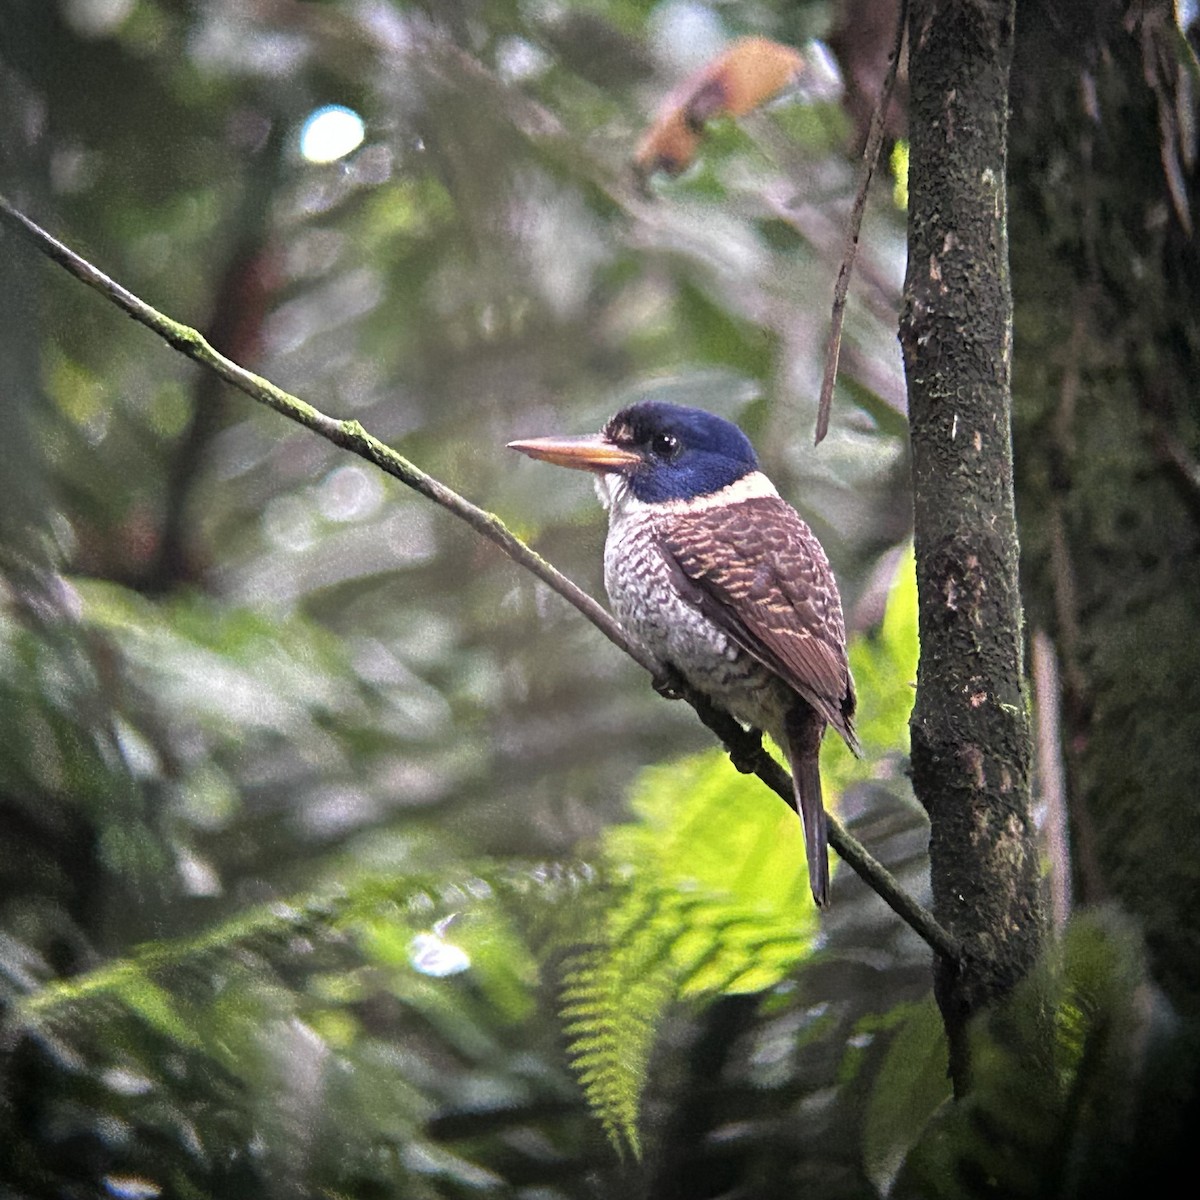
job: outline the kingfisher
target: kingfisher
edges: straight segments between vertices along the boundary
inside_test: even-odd
[[[742,724],[769,734],[785,753],[791,769],[796,806],[803,822],[810,887],[818,907],[828,902],[827,820],[822,798],[818,753],[827,727],[832,726],[855,754],[861,753],[853,726],[857,699],[847,656],[844,618],[837,585],[824,550],[810,528],[762,472],[750,441],[737,425],[702,409],[648,400],[621,409],[598,434],[510,441],[509,447],[539,460],[593,472],[598,495],[610,518],[604,557],[604,581],[613,612],[627,634],[642,645],[665,675],[674,672]]]

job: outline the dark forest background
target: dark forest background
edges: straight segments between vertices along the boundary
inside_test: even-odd
[[[1034,792],[1054,939],[1034,981],[979,1037],[980,1094],[953,1110],[927,947],[847,869],[836,871],[830,915],[811,912],[795,818],[754,780],[737,774],[686,706],[669,703],[577,613],[454,519],[357,460],[222,385],[0,231],[0,1187],[2,1196],[702,1197],[1104,1194],[1154,1179],[1194,1127],[1200,960],[1200,443],[1196,44],[1186,4],[1020,0],[1009,159],[1017,502],[1037,744]],[[597,596],[605,522],[588,483],[505,451],[513,437],[590,431],[630,398],[654,395],[719,410],[748,429],[771,476],[820,535],[843,585],[867,759],[826,748],[826,789],[843,822],[925,902],[928,827],[905,775],[916,649],[906,400],[896,327],[905,267],[906,92],[902,71],[857,260],[830,436],[811,445],[829,311],[868,121],[894,38],[896,6],[861,2],[401,0],[9,0],[0,11],[0,193],[140,296],[205,333],[218,349],[334,415],[352,418],[515,530]],[[635,186],[632,150],[671,85],[748,33],[806,48],[801,93],[713,129],[689,172]],[[305,122],[330,103],[362,115],[363,144],[331,163],[301,153]]]

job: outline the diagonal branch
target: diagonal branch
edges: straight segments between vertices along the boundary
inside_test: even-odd
[[[333,418],[218,353],[198,331],[165,316],[88,262],[12,206],[0,194],[0,221],[88,286],[93,288],[179,351],[258,402],[371,463],[461,519],[572,605],[615,645],[662,683],[656,665],[641,647],[629,639],[613,617],[600,604],[518,538],[495,515],[478,508],[367,432],[358,421]],[[896,881],[882,865],[829,814],[829,840],[837,852],[866,883],[944,959],[955,963],[961,955],[957,943]],[[727,748],[739,769],[753,773],[788,803],[795,804],[788,775],[763,748],[757,734],[749,733],[704,697],[671,681],[670,686],[682,695]]]

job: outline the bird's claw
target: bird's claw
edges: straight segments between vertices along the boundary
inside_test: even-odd
[[[755,775],[762,762],[762,732],[758,730],[743,730],[738,737],[725,743],[725,751],[733,764],[733,768],[744,775]]]
[[[652,686],[657,693],[667,699],[676,700],[684,698],[684,684],[680,675],[672,667],[666,667],[652,679]]]
[[[745,740],[736,745],[726,743],[725,748],[732,764],[738,772],[745,774],[756,774],[762,752],[761,734],[752,730],[745,733]]]

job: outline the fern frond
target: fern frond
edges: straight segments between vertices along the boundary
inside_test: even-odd
[[[581,952],[569,961],[564,971],[561,1012],[569,1045],[569,1056],[589,1105],[619,1154],[626,1148],[636,1157],[641,1157],[638,1115],[657,1024],[675,992],[674,973],[665,955],[668,947],[660,944],[655,952],[648,940],[624,947],[629,953],[596,947]]]
[[[760,912],[749,912],[736,899],[635,886],[607,912],[602,933],[596,942],[569,958],[562,972],[560,1014],[569,1045],[568,1054],[589,1105],[618,1153],[642,1154],[638,1118],[658,1027],[671,1005],[682,998],[761,989],[773,983],[806,952],[807,944],[793,929],[782,935],[777,920]]]
[[[646,770],[635,789],[634,806],[642,820],[609,830],[605,837],[606,876],[625,880],[624,887],[609,894],[609,906],[581,950],[569,957],[561,975],[560,1010],[572,1063],[586,1099],[618,1153],[641,1154],[638,1116],[658,1027],[672,1004],[681,999],[761,990],[776,984],[810,949],[817,926],[807,892],[799,824],[788,809],[774,808],[715,751]]]
[[[33,1025],[62,1018],[91,1003],[116,1000],[177,1041],[194,1045],[198,1040],[160,980],[175,971],[196,972],[218,960],[234,966],[251,954],[265,961],[284,962],[296,957],[296,946],[345,949],[364,940],[372,930],[389,925],[397,929],[425,924],[446,912],[480,910],[501,900],[520,899],[526,908],[543,908],[552,913],[570,907],[559,902],[593,885],[594,871],[579,864],[477,865],[474,870],[458,869],[451,878],[434,874],[367,874],[335,891],[312,893],[254,907],[199,934],[142,944],[125,956],[69,979],[53,981],[22,999],[13,1011],[13,1019]]]

